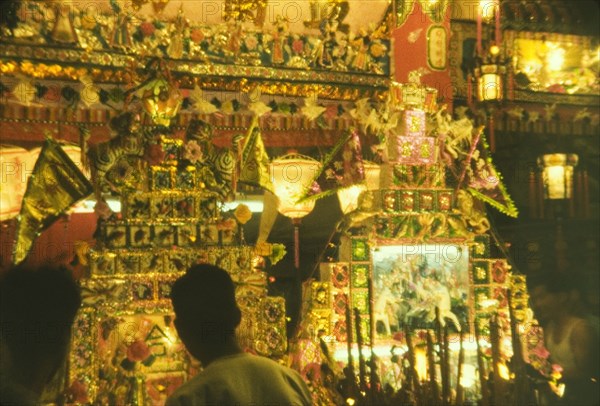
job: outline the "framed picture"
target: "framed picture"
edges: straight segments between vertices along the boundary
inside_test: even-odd
[[[470,288],[469,279],[469,251],[467,245],[447,244],[398,245],[380,246],[372,250],[373,269],[372,288],[375,337],[381,339],[389,338],[396,333],[402,332],[405,325],[409,325],[412,329],[435,328],[436,308],[438,309],[442,326],[448,324],[451,331],[458,331],[468,323],[468,301]]]

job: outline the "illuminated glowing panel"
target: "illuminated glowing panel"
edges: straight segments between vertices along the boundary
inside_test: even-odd
[[[483,19],[487,21],[491,20],[494,17],[495,13],[495,8],[497,4],[497,0],[480,0],[479,5],[479,12],[482,18]]]
[[[320,162],[308,157],[296,153],[292,153],[287,155],[273,160],[270,165],[270,172],[275,194],[279,200],[279,204],[278,211],[285,216],[292,218],[302,218],[311,212],[314,207],[315,203],[314,199],[299,202],[306,192],[315,178],[321,166]]]
[[[347,188],[339,189],[337,193],[341,209],[344,214],[346,214],[355,210],[358,208],[358,200],[361,193],[366,190],[366,185],[354,185]]]
[[[547,154],[537,159],[538,163],[541,168],[546,199],[569,199],[572,195],[573,171],[578,161],[578,156],[575,154]]]

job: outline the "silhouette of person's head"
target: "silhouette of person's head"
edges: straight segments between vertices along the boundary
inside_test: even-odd
[[[576,278],[569,274],[555,272],[545,274],[542,276],[534,276],[528,277],[527,281],[530,298],[530,305],[536,317],[542,326],[553,319],[564,313],[572,313],[574,309],[575,301],[578,297],[578,293],[576,283]]]
[[[179,336],[192,355],[198,359],[205,365],[228,352],[239,352],[235,338],[235,330],[241,320],[241,313],[237,305],[235,295],[235,285],[227,272],[219,267],[207,264],[199,264],[191,267],[184,276],[180,277],[174,284],[171,291],[171,298],[176,317],[175,323]]]
[[[65,360],[70,338],[71,328],[77,311],[81,304],[81,298],[79,288],[68,269],[59,267],[44,266],[35,270],[25,267],[16,267],[6,272],[0,281],[0,336],[3,354],[7,358],[2,361],[3,370],[8,373],[13,381],[39,395]]]

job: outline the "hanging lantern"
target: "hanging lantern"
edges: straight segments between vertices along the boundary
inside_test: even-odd
[[[312,158],[295,153],[290,153],[282,157],[273,160],[270,165],[270,172],[274,194],[278,197],[279,201],[278,211],[285,216],[291,218],[294,226],[294,264],[296,269],[299,270],[299,228],[301,219],[310,213],[316,204],[314,199],[298,202],[312,185],[320,170],[321,166],[320,162]]]
[[[478,8],[477,21],[477,40],[476,51],[477,57],[474,72],[476,79],[477,91],[476,93],[478,102],[497,102],[502,101],[504,93],[504,88],[503,77],[506,73],[506,68],[507,62],[501,54],[501,48],[502,43],[500,19],[500,5],[498,0],[481,0]],[[495,21],[494,27],[487,27],[493,20]],[[490,44],[484,50],[484,41]],[[488,34],[488,28],[493,32]]]
[[[578,156],[575,154],[568,154],[556,153],[554,154],[545,154],[538,158],[538,164],[542,170],[542,174],[544,189],[544,195],[546,199],[571,199],[573,187],[573,171],[578,162]]]
[[[380,165],[365,161],[364,164],[365,180],[365,184],[359,184],[338,190],[337,193],[341,209],[344,214],[346,214],[357,209],[358,207],[358,201],[361,193],[367,190],[370,191],[379,189],[380,170]]]
[[[477,98],[479,102],[498,102],[502,100],[504,92],[503,77],[502,75],[506,72],[506,67],[499,64],[483,64],[475,69],[475,74],[477,78]]]
[[[291,153],[282,157],[273,160],[270,165],[270,172],[274,190],[274,194],[279,198],[279,204],[278,211],[285,216],[294,219],[299,219],[309,214],[313,209],[315,205],[315,199],[298,202],[299,199],[305,195],[307,190],[312,186],[312,182],[316,177],[321,167],[321,163],[315,159],[295,153]]]

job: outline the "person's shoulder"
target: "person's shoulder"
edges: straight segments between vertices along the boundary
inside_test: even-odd
[[[39,404],[37,397],[32,391],[20,385],[16,384],[7,376],[3,373],[0,373],[0,406],[26,406],[31,405],[31,406]]]
[[[245,354],[244,359],[248,362],[257,364],[261,364],[267,366],[272,366],[270,367],[286,370],[292,370],[273,359],[263,356],[251,354]]]
[[[597,335],[599,334],[600,330],[600,318],[598,315],[589,313],[584,317],[587,321],[595,331]]]
[[[205,381],[203,373],[200,373],[176,389],[168,398],[166,402],[166,406],[182,406],[194,404],[201,404],[204,397],[205,389]]]
[[[248,354],[244,358],[245,362],[265,368],[271,369],[275,371],[280,371],[281,373],[301,379],[300,375],[297,371],[270,358],[252,354]]]
[[[595,326],[593,320],[586,317],[577,317],[572,320],[573,329],[571,336],[572,339],[579,340],[588,338],[589,339],[597,338],[598,332],[597,326]]]

